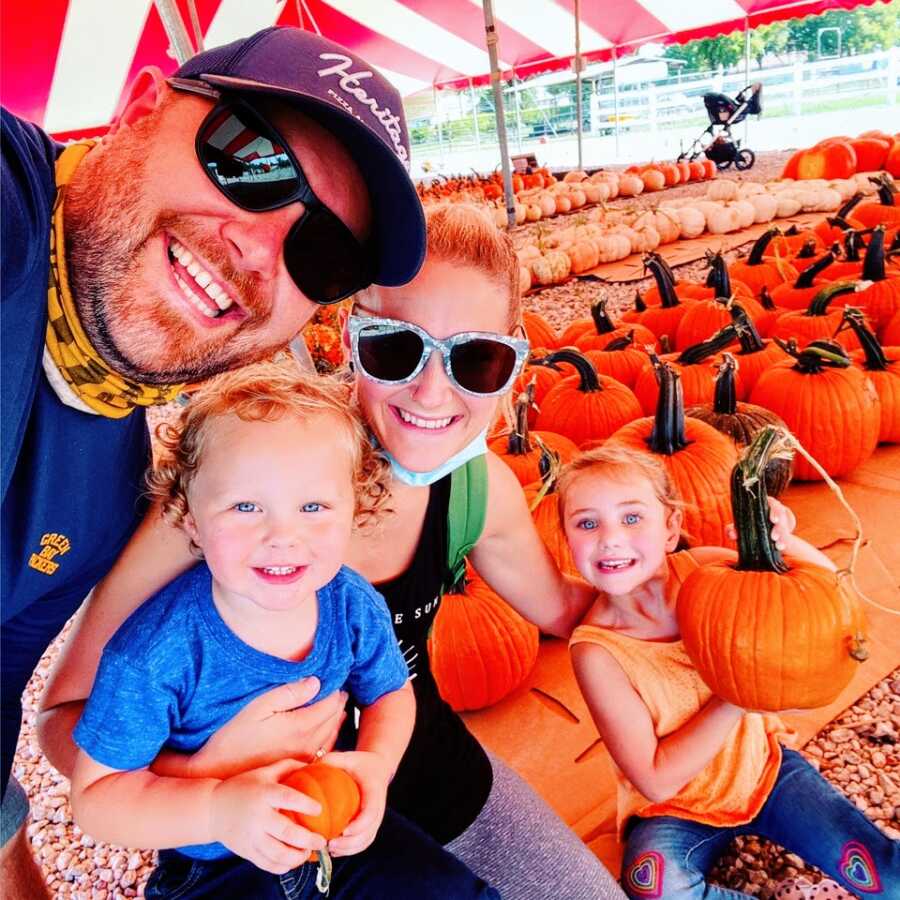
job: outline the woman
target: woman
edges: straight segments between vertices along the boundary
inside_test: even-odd
[[[434,208],[428,215],[428,257],[417,278],[400,288],[371,287],[359,296],[343,332],[351,353],[359,399],[373,436],[391,461],[394,475],[389,506],[394,512],[378,532],[358,534],[347,562],[378,587],[392,611],[395,629],[410,668],[418,706],[415,733],[391,786],[389,804],[441,842],[508,898],[592,898],[623,896],[607,871],[532,789],[480,745],[439,696],[427,662],[426,637],[447,580],[447,514],[451,472],[485,453],[485,434],[524,356],[525,343],[512,336],[519,330],[518,264],[509,239],[476,209],[457,205]],[[81,614],[45,696],[41,739],[51,760],[64,772],[71,767],[71,730],[91,683],[99,654],[108,636],[139,602],[194,561],[180,534],[150,518]],[[503,461],[487,453],[487,494],[484,527],[468,558],[493,589],[544,631],[567,637],[593,598],[592,590],[559,574],[534,528],[520,486]],[[304,685],[258,698],[190,760],[168,757],[158,765],[178,774],[217,775],[291,755],[310,754],[334,741],[336,701],[331,698],[301,710],[295,709],[315,695],[316,686]]]

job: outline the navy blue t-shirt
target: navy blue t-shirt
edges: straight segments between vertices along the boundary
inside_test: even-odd
[[[142,499],[144,469],[149,461],[149,441],[142,409],[118,421],[78,411],[61,403],[44,376],[41,362],[46,331],[50,225],[56,195],[54,163],[62,149],[35,126],[2,111],[2,217],[2,290],[0,294],[0,489],[2,493],[2,529],[0,533],[0,615],[4,624],[39,601],[58,605],[60,615],[71,614],[113,563],[147,509]]]
[[[213,601],[211,572],[202,562],[159,591],[130,616],[106,645],[90,697],[74,732],[75,741],[93,760],[120,771],[147,767],[164,747],[192,754],[251,700],[274,687],[313,675],[320,679],[320,698],[344,688],[358,706],[369,706],[386,693],[402,688],[410,674],[397,643],[386,603],[373,587],[354,571],[342,566],[335,578],[317,592],[318,618],[313,647],[302,661],[290,661],[264,653],[241,641],[224,623]],[[185,854],[200,859],[222,858],[230,853],[221,843],[178,848]]]

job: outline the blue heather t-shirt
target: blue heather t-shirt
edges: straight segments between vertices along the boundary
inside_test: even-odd
[[[242,642],[225,624],[213,602],[211,572],[202,562],[160,590],[127,619],[105,647],[91,694],[74,732],[75,741],[94,761],[121,771],[147,767],[164,747],[189,754],[198,750],[223,725],[254,698],[274,687],[312,675],[321,682],[320,699],[344,687],[359,706],[366,707],[387,693],[401,688],[410,675],[399,649],[384,599],[355,571],[342,567],[334,579],[317,592],[318,622],[313,646],[306,658],[296,662],[269,655]],[[179,851],[196,859],[226,858],[231,852],[220,843],[181,847]]]

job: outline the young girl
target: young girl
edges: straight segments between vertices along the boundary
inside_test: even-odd
[[[900,845],[887,838],[795,752],[779,745],[784,729],[777,716],[746,711],[712,694],[692,665],[679,636],[675,611],[679,585],[700,564],[736,556],[731,550],[705,547],[674,553],[680,534],[682,510],[665,470],[651,456],[610,444],[582,455],[565,469],[559,484],[563,525],[579,571],[601,593],[588,614],[569,640],[575,673],[600,733],[614,761],[618,782],[618,827],[626,839],[622,880],[627,894],[633,898],[738,897],[745,894],[707,884],[706,874],[734,836],[747,833],[766,836],[793,850],[861,896],[900,897]],[[787,555],[834,569],[827,557],[779,525],[772,535]]]
[[[172,521],[184,529],[203,561],[160,590],[128,618],[106,646],[94,686],[74,735],[80,749],[72,779],[72,804],[77,824],[94,836],[126,846],[169,849],[147,886],[146,897],[289,898],[317,896],[315,864],[304,864],[325,840],[295,823],[286,811],[318,814],[319,803],[280,782],[303,764],[290,758],[218,778],[176,778],[155,774],[147,768],[163,747],[192,753],[246,704],[275,686],[315,675],[323,695],[346,689],[362,710],[355,751],[315,755],[348,771],[361,787],[362,808],[343,834],[339,854],[358,854],[372,844],[384,816],[387,787],[407,745],[414,721],[414,699],[384,601],[365,580],[343,566],[354,526],[375,518],[387,495],[387,469],[372,449],[343,386],[329,380],[301,376],[294,365],[261,364],[215,379],[198,392],[164,441],[170,455],[150,476],[151,489]],[[468,887],[455,894],[454,879],[475,880],[435,845],[418,848],[413,872],[370,851],[368,864],[352,858],[337,861],[333,896],[418,897],[471,896]]]

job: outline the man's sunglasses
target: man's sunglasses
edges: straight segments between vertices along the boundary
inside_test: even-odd
[[[303,203],[304,211],[287,235],[283,250],[285,265],[292,279],[306,297],[318,304],[335,303],[370,285],[373,280],[374,266],[370,251],[360,243],[347,227],[313,192],[290,146],[270,123],[256,112],[248,101],[236,94],[224,94],[210,85],[192,79],[170,78],[169,83],[174,89],[209,97],[217,102],[199,127],[195,142],[196,153],[203,169],[216,187],[233,203],[244,210],[259,212],[274,210],[296,202]]]
[[[445,339],[434,338],[423,329],[411,323],[385,318],[351,315],[347,319],[353,363],[367,379],[383,384],[403,384],[411,382],[422,371],[433,351],[440,351],[445,372],[452,383],[465,393],[481,397],[497,396],[505,392],[521,369],[528,355],[529,345],[527,340],[488,332],[462,332]]]

